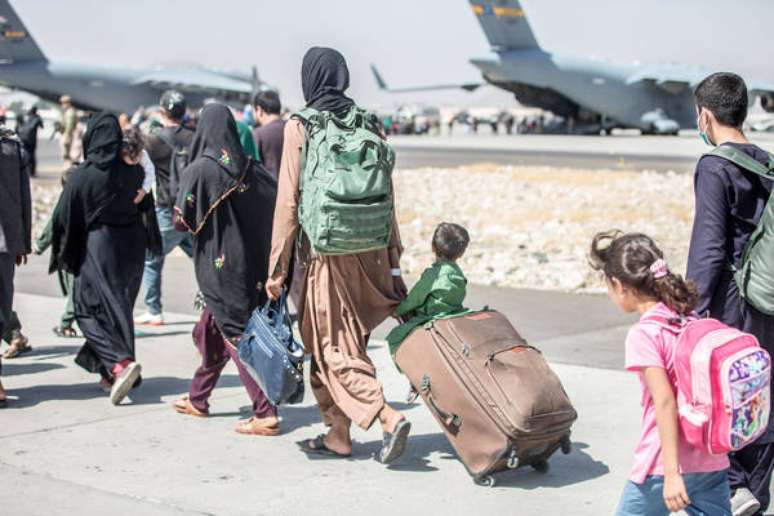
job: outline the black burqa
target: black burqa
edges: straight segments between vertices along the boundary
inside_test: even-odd
[[[354,105],[354,101],[343,93],[349,88],[349,71],[343,55],[334,49],[323,47],[312,47],[305,54],[302,64],[302,88],[307,107],[322,111],[330,111],[340,119],[344,119]]]
[[[83,141],[85,161],[73,171],[55,210],[52,241],[52,268],[65,270],[76,275],[74,285],[74,304],[77,322],[87,340],[76,358],[76,363],[88,370],[109,377],[113,367],[121,361],[135,358],[134,329],[132,311],[140,286],[146,250],[147,236],[143,223],[143,211],[153,210],[153,202],[137,205],[132,202],[142,184],[144,174],[141,167],[126,165],[119,157],[122,134],[118,121],[114,115],[99,113],[90,120]]]
[[[203,107],[191,148],[191,162],[183,173],[175,209],[177,225],[194,234],[194,264],[199,288],[222,333],[229,339],[241,336],[253,309],[265,299],[264,286],[267,276],[274,208],[277,190],[277,183],[263,167],[246,157],[239,141],[236,125],[230,110],[225,105],[213,103]]]

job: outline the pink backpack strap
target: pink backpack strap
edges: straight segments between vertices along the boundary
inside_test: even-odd
[[[693,314],[687,317],[668,318],[660,315],[652,314],[640,320],[640,323],[647,323],[656,325],[665,330],[676,335],[679,335],[689,323],[697,319],[697,317]]]

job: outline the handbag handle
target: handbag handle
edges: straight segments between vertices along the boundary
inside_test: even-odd
[[[269,314],[272,302],[277,302],[277,310],[275,310],[272,320],[276,326],[279,323],[287,324],[290,328],[290,323],[289,312],[287,304],[287,287],[282,287],[279,300],[275,301],[271,299],[267,299],[262,311],[265,314]]]

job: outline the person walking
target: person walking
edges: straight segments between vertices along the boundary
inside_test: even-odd
[[[276,409],[246,370],[237,356],[236,345],[244,330],[254,309],[267,299],[264,292],[271,241],[271,232],[277,187],[272,177],[243,150],[231,110],[223,104],[211,103],[202,109],[191,149],[191,162],[184,172],[175,208],[176,227],[193,235],[195,271],[198,285],[206,304],[193,333],[195,344],[201,355],[202,362],[194,375],[188,394],[173,404],[175,410],[182,414],[200,417],[209,415],[209,398],[226,364],[232,358],[251,400],[254,416],[238,425],[236,431],[241,434],[271,436],[280,432]]]
[[[62,95],[59,100],[61,112],[61,118],[59,126],[59,132],[61,132],[61,138],[60,142],[61,146],[62,157],[67,169],[74,163],[72,148],[75,139],[75,135],[78,123],[78,117],[75,108],[72,103],[72,98],[68,95]]]
[[[745,332],[753,334],[769,353],[774,355],[774,318],[761,312],[741,297],[734,272],[741,267],[744,251],[759,223],[771,195],[773,182],[720,156],[706,155],[698,161],[694,178],[696,206],[688,259],[687,277],[697,284],[699,299],[697,310],[701,316],[708,315]],[[732,73],[716,73],[704,79],[695,90],[700,135],[706,144],[737,151],[766,166],[771,158],[768,152],[749,142],[742,130],[748,108],[748,90],[742,78]],[[730,455],[729,481],[732,493],[733,516],[747,516],[764,513],[770,502],[770,485],[774,461],[774,418],[770,418],[767,432],[754,443]]]
[[[278,93],[271,90],[266,90],[255,94],[252,102],[257,126],[253,131],[253,136],[262,164],[277,180],[280,167],[284,138],[283,139],[285,123],[280,116],[282,107]]]
[[[13,315],[14,275],[16,267],[26,263],[28,255],[31,251],[31,237],[32,211],[29,178],[22,155],[21,144],[16,136],[10,130],[0,126],[0,201],[0,334],[4,333],[7,326],[11,324]],[[7,395],[0,380],[0,408],[7,406]],[[2,363],[0,359],[0,375],[2,372]]]
[[[378,419],[384,433],[384,443],[378,458],[384,463],[393,462],[404,450],[411,425],[402,414],[387,404],[373,364],[366,351],[370,333],[392,313],[407,292],[400,275],[399,262],[402,249],[393,210],[386,211],[393,216],[385,225],[388,241],[373,250],[339,255],[313,253],[306,231],[300,232],[299,205],[315,199],[302,197],[299,184],[309,179],[312,168],[302,170],[302,150],[311,142],[310,131],[322,131],[326,129],[302,116],[292,117],[285,128],[277,207],[275,213],[267,292],[272,299],[278,298],[289,274],[292,254],[297,238],[302,242],[297,258],[305,263],[305,275],[299,321],[302,340],[312,355],[310,382],[324,422],[329,428],[329,433],[298,443],[304,452],[339,457],[351,456],[352,450],[350,427],[352,422],[366,430]],[[304,56],[302,67],[302,89],[311,118],[331,120],[331,127],[338,124],[365,129],[375,135],[382,134],[378,118],[359,109],[344,93],[349,85],[349,73],[344,57],[335,49],[313,47]],[[319,153],[323,146],[317,146],[314,161],[334,159]],[[391,184],[387,184],[386,192],[379,194],[394,202]],[[378,167],[389,176],[392,164],[379,162]],[[384,145],[383,150],[394,159],[392,151]]]
[[[73,300],[78,324],[86,340],[75,359],[76,363],[88,371],[100,374],[103,389],[110,389],[110,401],[117,406],[140,380],[141,366],[136,361],[132,311],[140,286],[145,255],[150,233],[158,233],[157,226],[146,227],[143,222],[153,210],[152,197],[148,196],[138,205],[134,201],[145,177],[139,160],[121,156],[122,132],[116,116],[100,112],[90,119],[83,140],[84,162],[73,171],[56,206],[52,232],[52,258],[51,271],[62,269],[75,275]]]
[[[37,165],[36,152],[38,136],[38,131],[44,128],[43,122],[37,111],[37,107],[32,106],[28,111],[24,122],[19,129],[18,133],[21,141],[27,154],[29,170],[29,174],[32,178],[36,176],[36,169]]]
[[[135,324],[159,326],[164,324],[162,298],[162,272],[166,256],[178,246],[190,259],[193,255],[193,247],[191,234],[176,230],[173,223],[173,211],[181,174],[190,161],[190,146],[195,132],[183,122],[188,104],[183,94],[172,89],[163,93],[159,101],[162,128],[147,138],[146,149],[155,170],[155,191],[156,215],[162,239],[162,255],[150,255],[146,257],[143,276],[143,284],[145,291],[144,301],[147,311],[134,319]]]

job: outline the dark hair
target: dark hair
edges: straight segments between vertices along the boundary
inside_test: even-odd
[[[468,232],[465,228],[457,224],[443,222],[436,227],[432,239],[432,245],[435,253],[440,258],[451,261],[458,259],[463,255],[470,241]]]
[[[711,75],[702,80],[694,91],[695,101],[698,108],[704,108],[712,112],[719,123],[726,126],[737,128],[741,128],[747,116],[748,106],[748,92],[744,80],[734,73],[720,72]]]
[[[655,262],[664,258],[664,254],[652,239],[646,235],[637,233],[625,233],[615,230],[596,234],[592,242],[589,258],[592,269],[603,272],[607,279],[617,279],[624,285],[644,295],[660,301],[679,314],[684,316],[690,314],[695,308],[698,301],[698,294],[694,284],[669,271],[663,277],[657,278],[650,268]]]
[[[132,127],[123,131],[123,136],[121,148],[121,152],[126,154],[134,158],[139,156],[142,151],[145,147],[144,141],[141,132],[136,128]]]
[[[272,90],[258,91],[253,97],[251,105],[259,107],[268,114],[274,114],[279,115],[281,112],[281,104],[279,96],[277,92]]]

